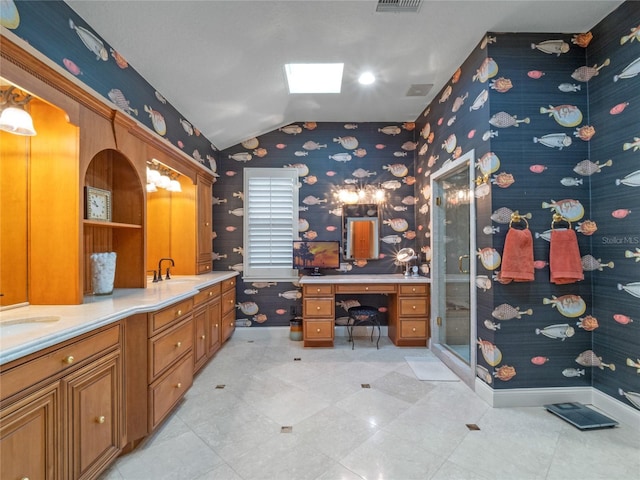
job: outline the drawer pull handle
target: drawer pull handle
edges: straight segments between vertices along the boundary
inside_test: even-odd
[[[178,384],[177,382],[176,388],[178,388],[178,389],[182,388],[182,384],[179,382]]]
[[[176,344],[176,348],[180,348],[182,344],[179,340]]]
[[[234,322],[230,322],[229,325],[229,326],[233,327],[234,326]]]
[[[416,292],[416,290],[414,286],[412,289],[412,292]]]
[[[65,357],[63,361],[64,363],[68,364],[72,364],[75,360],[75,359],[72,355],[68,355],[70,356]]]
[[[30,480],[29,477],[22,477],[21,480]]]
[[[416,328],[414,326],[412,329],[413,332],[416,332]]]
[[[320,306],[317,306],[316,309],[317,310],[319,311],[321,308]]]
[[[319,288],[317,288],[317,293],[320,293],[321,291],[321,289]]]
[[[205,268],[207,270],[211,269],[210,268],[208,264]]]
[[[205,335],[202,335],[200,338],[204,340],[206,337]]]
[[[182,314],[182,310],[177,310],[176,315],[177,316],[183,315]]]
[[[211,290],[208,295],[211,296],[213,295],[213,293]]]
[[[219,324],[216,323],[215,326],[215,328],[219,328]]]
[[[412,308],[414,311],[416,309],[416,305],[413,305]]]
[[[100,424],[104,424],[106,419],[105,420],[105,416],[100,416],[96,418],[96,423]]]
[[[321,331],[320,327],[319,329],[318,327],[316,330],[317,333],[320,333]]]
[[[205,222],[205,226],[209,227],[207,226],[209,226],[209,222]]]
[[[230,282],[230,286],[234,286],[236,284],[233,282],[234,281]]]
[[[369,287],[365,287],[365,291],[368,291],[369,289]]]

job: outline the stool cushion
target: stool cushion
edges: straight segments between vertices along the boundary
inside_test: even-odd
[[[350,317],[357,321],[362,321],[371,320],[377,317],[378,312],[377,308],[363,305],[364,306],[357,306],[349,308],[348,311],[349,317]]]

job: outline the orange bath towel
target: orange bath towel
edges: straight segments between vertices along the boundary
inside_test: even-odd
[[[573,283],[584,279],[583,269],[575,231],[568,229],[555,229],[551,231],[550,244],[550,252],[549,257],[550,279],[551,283],[560,284],[564,284]]]
[[[534,272],[533,241],[531,233],[528,229],[521,230],[510,227],[506,235],[502,258],[502,265],[500,274],[500,278],[505,281],[512,280],[518,282],[534,281]]]

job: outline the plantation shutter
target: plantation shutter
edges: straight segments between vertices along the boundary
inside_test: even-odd
[[[298,183],[298,173],[296,169],[282,168],[244,168],[244,255],[243,276],[244,280],[277,280],[297,278],[297,273],[292,268],[292,241],[297,238]]]

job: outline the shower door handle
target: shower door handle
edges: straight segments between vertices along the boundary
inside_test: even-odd
[[[462,255],[458,257],[458,266],[460,273],[469,273],[469,270],[463,270],[463,265],[462,267],[463,259],[468,259],[471,257],[468,255]]]

